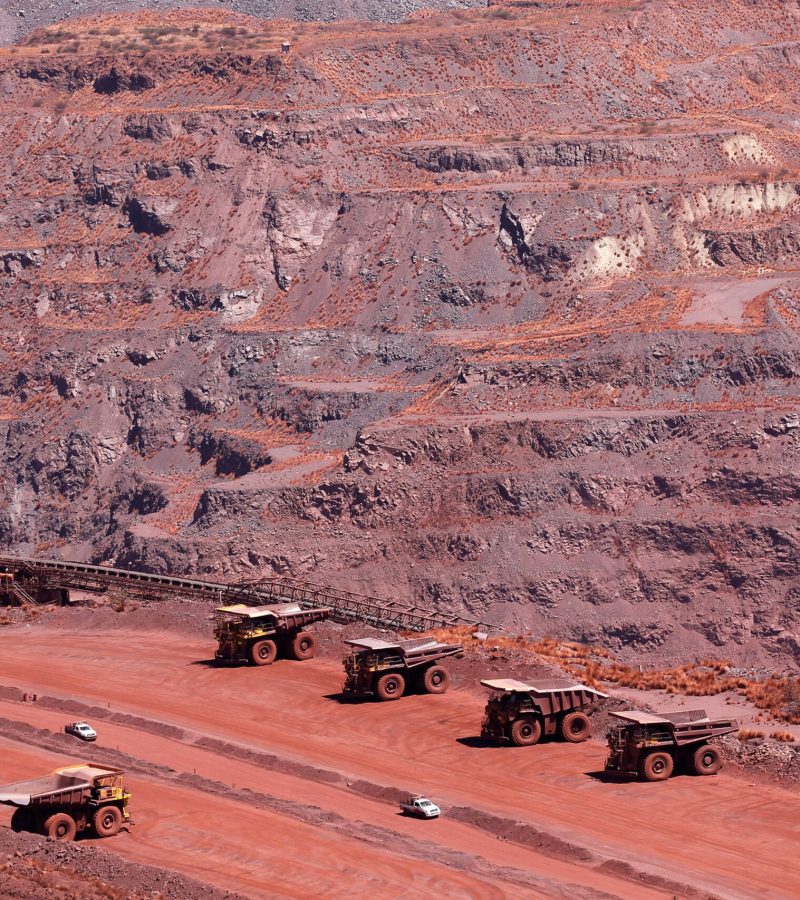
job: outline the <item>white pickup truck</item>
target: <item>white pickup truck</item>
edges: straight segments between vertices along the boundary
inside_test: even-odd
[[[87,723],[82,721],[80,722],[68,723],[64,728],[65,733],[75,736],[84,741],[95,741],[97,737],[97,732]]]
[[[441,812],[440,808],[434,804],[428,799],[422,796],[413,796],[400,804],[401,809],[404,814],[427,819],[438,817]]]

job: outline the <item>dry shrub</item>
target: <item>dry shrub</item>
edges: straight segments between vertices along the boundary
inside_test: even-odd
[[[794,735],[789,732],[785,731],[775,731],[770,734],[770,738],[776,741],[786,743],[793,743],[795,739]]]
[[[761,682],[748,682],[741,692],[758,708],[768,710],[771,715],[777,719],[785,721],[791,724],[800,724],[800,678],[772,676],[765,681]]]
[[[737,735],[738,739],[743,742],[753,739],[763,739],[765,735],[762,731],[747,729],[740,729]]]
[[[774,719],[792,724],[800,724],[800,678],[772,676],[763,682],[729,674],[731,667],[730,661],[708,659],[667,669],[644,670],[621,662],[606,648],[565,641],[547,636],[537,641],[522,637],[490,636],[482,643],[475,639],[476,628],[470,626],[432,630],[429,635],[443,642],[460,642],[468,649],[482,644],[488,650],[516,649],[531,652],[560,667],[572,676],[591,687],[599,687],[603,682],[641,690],[659,690],[687,696],[710,696],[731,691],[746,697],[756,708],[767,711]]]

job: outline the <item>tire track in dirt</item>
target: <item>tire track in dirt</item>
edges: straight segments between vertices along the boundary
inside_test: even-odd
[[[448,817],[483,830],[495,837],[547,854],[560,854],[568,845],[564,841],[527,823],[512,820],[468,807],[456,807],[448,810]],[[638,870],[629,863],[616,859],[608,859],[593,867],[598,871],[661,890],[688,900],[718,900],[713,895],[667,878]],[[571,849],[573,861],[592,863],[597,859],[593,854],[581,847]]]
[[[311,826],[331,829],[349,838],[381,848],[391,847],[392,852],[411,858],[440,864],[475,875],[545,892],[549,896],[580,900],[614,900],[616,895],[575,884],[559,883],[531,872],[508,866],[497,866],[476,855],[443,847],[430,841],[416,840],[385,828],[351,820],[337,813],[261,792],[234,788],[224,783],[186,772],[180,773],[170,767],[136,758],[124,752],[108,748],[93,747],[81,755],[82,760],[120,768],[151,780],[172,783],[205,793],[291,817]],[[72,741],[65,735],[36,727],[16,720],[0,718],[0,731],[5,739],[51,751],[66,753],[77,759]],[[219,742],[224,747],[230,746],[241,751],[246,749]]]
[[[286,759],[275,754],[183,729],[166,723],[50,695],[39,695],[36,702],[38,706],[95,718],[176,740],[226,758],[233,758],[284,774],[331,786],[394,805],[407,796],[407,791],[361,779],[349,780],[339,772]],[[623,879],[689,898],[714,900],[707,891],[699,891],[688,885],[641,870],[621,860],[602,857],[582,846],[565,840],[525,822],[495,815],[473,807],[459,806],[445,811],[442,815],[485,832],[493,838],[515,844],[553,858],[587,866]],[[338,815],[273,796],[269,796],[268,808],[280,813],[294,816],[314,825],[332,825],[331,815],[336,816],[336,827],[349,821]],[[226,785],[183,773],[176,777],[180,783],[196,788],[201,781],[214,787],[207,792],[229,796],[237,792]],[[174,770],[122,754],[129,761],[115,763],[134,771],[135,766],[156,767],[172,774]],[[23,692],[15,687],[0,685],[0,699],[22,700]],[[55,744],[72,746],[72,741],[62,734],[44,731]],[[259,796],[250,791],[244,791],[245,798]]]

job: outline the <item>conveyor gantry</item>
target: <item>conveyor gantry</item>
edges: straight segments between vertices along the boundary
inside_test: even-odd
[[[234,583],[212,582],[67,561],[5,556],[0,556],[0,587],[7,596],[15,596],[19,602],[30,602],[33,598],[50,596],[59,591],[77,590],[100,593],[119,588],[128,596],[143,599],[193,598],[213,600],[221,605],[240,603],[260,605],[281,600],[316,607],[325,606],[333,609],[332,618],[342,622],[359,621],[380,627],[421,631],[444,627],[478,626],[482,624],[464,618],[394,601],[377,598],[288,578],[278,578]]]

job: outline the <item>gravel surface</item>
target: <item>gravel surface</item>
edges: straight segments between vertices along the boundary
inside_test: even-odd
[[[18,897],[27,900],[53,900],[57,898],[113,898],[117,900],[146,897],[171,898],[175,900],[237,900],[239,895],[217,889],[176,872],[127,861],[114,854],[78,843],[62,843],[33,834],[16,834],[4,827],[0,832],[0,873],[2,880],[0,894],[3,898]]]
[[[52,0],[46,3],[33,0],[0,0],[0,45],[11,43],[33,29],[78,16],[127,11],[134,9],[163,10],[185,7],[227,8],[237,12],[269,18],[290,18],[302,21],[322,20],[329,21],[348,18],[389,22],[400,21],[420,9],[481,8],[486,6],[486,0],[315,0],[207,0]]]

